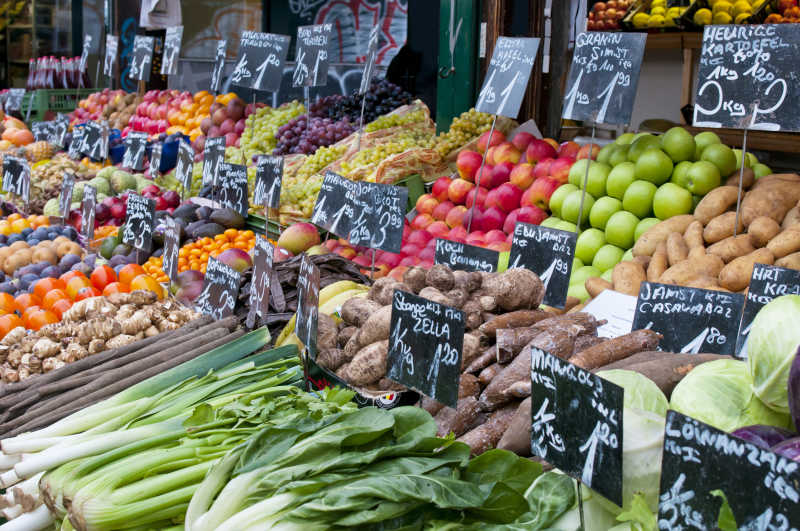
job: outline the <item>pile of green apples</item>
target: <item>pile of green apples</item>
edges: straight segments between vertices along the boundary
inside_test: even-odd
[[[541,225],[564,229],[581,230],[578,238],[568,294],[584,301],[589,296],[584,287],[586,278],[599,277],[609,280],[614,266],[621,261],[632,258],[631,249],[641,234],[660,221],[674,216],[692,213],[700,198],[740,170],[742,162],[742,152],[724,145],[714,132],[702,132],[694,136],[684,128],[674,127],[662,135],[627,133],[600,149],[595,160],[580,159],[571,168],[567,182],[554,191],[548,204],[553,215]],[[754,155],[747,153],[743,164],[753,170],[756,178],[773,173],[771,169],[758,161]],[[582,193],[585,181],[586,194]]]

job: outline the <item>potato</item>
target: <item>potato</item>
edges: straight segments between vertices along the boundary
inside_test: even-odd
[[[727,263],[738,257],[746,255],[755,250],[751,242],[751,237],[747,234],[740,234],[736,236],[731,236],[712,245],[707,248],[707,253],[717,255],[726,263]]]
[[[738,188],[740,176],[742,181],[742,188],[746,190],[753,186],[756,180],[754,171],[750,168],[745,168],[743,172],[740,175],[740,170],[737,170],[729,176],[724,184],[727,186],[733,186]]]
[[[701,276],[690,281],[685,285],[688,287],[692,287],[704,289],[720,289],[717,277]]]
[[[800,205],[796,205],[796,206],[789,210],[786,214],[780,226],[784,229],[795,226],[800,224]]]
[[[741,204],[742,219],[745,226],[749,226],[752,221],[758,217],[766,215],[777,222],[781,222],[789,210],[795,206],[800,198],[800,177],[793,175],[789,176],[783,175],[773,175],[759,179],[751,190],[744,197]]]
[[[800,252],[796,252],[791,254],[790,254],[776,260],[775,265],[786,268],[800,270]]]
[[[772,265],[774,261],[774,256],[770,250],[762,248],[754,251],[744,256],[738,257],[732,261],[722,269],[719,275],[719,282],[721,286],[732,291],[738,291],[747,287],[751,279],[753,268],[756,263]]]
[[[730,208],[736,204],[738,195],[738,188],[735,186],[721,186],[712,190],[702,198],[695,208],[694,215],[703,225],[707,225],[712,219],[724,213]]]
[[[640,263],[633,261],[624,261],[617,264],[614,268],[612,274],[612,282],[614,290],[623,293],[634,296],[638,296],[641,283],[647,280],[645,271]]]
[[[687,246],[690,250],[698,247],[703,248],[705,244],[703,237],[703,224],[698,221],[692,221],[683,233],[683,238]]]
[[[800,251],[800,227],[785,229],[773,238],[767,243],[766,248],[771,251],[775,258],[781,258],[789,254]]]
[[[652,282],[658,282],[658,280],[668,267],[668,257],[665,242],[661,242],[657,246],[656,250],[653,254],[647,269],[647,281]]]
[[[703,232],[703,237],[706,243],[712,244],[734,235],[734,227],[736,220],[736,212],[726,212],[710,220]],[[737,234],[744,231],[744,226],[740,218]]]
[[[593,298],[599,295],[603,291],[607,289],[613,289],[613,284],[599,277],[590,277],[585,282],[585,288],[589,295]]]
[[[32,258],[31,258],[34,263],[44,261],[46,261],[55,266],[58,262],[58,258],[56,253],[47,246],[37,246],[32,253]]]
[[[643,233],[636,242],[632,251],[634,256],[643,255],[652,256],[659,242],[665,242],[670,233],[675,232],[683,233],[692,221],[697,219],[693,216],[689,214],[676,216],[660,222]]]
[[[772,218],[765,216],[760,216],[752,221],[748,227],[748,234],[750,235],[752,244],[758,248],[766,246],[768,242],[778,234],[781,230],[781,226]]]
[[[689,258],[671,267],[660,277],[659,282],[667,284],[686,285],[693,280],[704,276],[713,277],[717,277],[725,264],[719,256],[708,254],[703,255],[705,256],[694,258]]]
[[[686,259],[688,255],[688,248],[680,232],[673,232],[668,237],[666,243],[667,257],[670,265],[674,265],[677,263]]]

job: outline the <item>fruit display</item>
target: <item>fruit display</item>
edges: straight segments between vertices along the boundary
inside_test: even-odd
[[[387,114],[397,108],[412,102],[413,98],[411,94],[405,91],[400,87],[384,79],[374,79],[363,96],[354,91],[351,95],[343,97],[333,97],[320,103],[317,109],[313,109],[318,116],[325,116],[336,122],[346,120],[353,124],[358,124],[361,116],[363,105],[363,123],[366,124],[375,120],[381,115]]]
[[[347,118],[336,122],[328,118],[320,118],[312,117],[307,123],[306,116],[301,114],[278,128],[276,137],[277,143],[272,152],[273,155],[284,155],[292,153],[312,154],[319,148],[335,143],[351,134],[355,128]]]
[[[666,0],[652,0],[649,5],[649,9],[644,5],[637,9],[631,20],[633,27],[638,30],[643,29],[676,28],[680,18],[689,9],[685,6],[675,5],[668,6]],[[594,29],[601,31],[603,28],[597,28],[597,22]],[[700,17],[705,17],[704,12]]]
[[[36,214],[44,214],[48,216],[59,216],[57,198],[60,193],[63,173],[67,172],[73,175],[76,182],[91,180],[96,174],[87,165],[71,160],[63,153],[59,153],[52,158],[39,161],[31,166],[30,196],[29,211]],[[38,144],[38,142],[30,145],[32,146]]]
[[[142,98],[134,93],[127,93],[122,90],[111,90],[107,88],[99,92],[90,94],[86,99],[80,101],[77,107],[69,116],[71,125],[75,125],[89,121],[107,120],[111,129],[123,130],[128,125]]]
[[[14,147],[18,147],[25,146],[34,142],[34,138],[32,133],[22,121],[9,115],[4,115],[0,127],[0,151],[5,151]]]
[[[800,23],[800,8],[798,5],[798,0],[775,0],[758,2],[758,4],[765,4],[764,9],[767,14],[764,23],[768,24],[787,23]]]
[[[587,16],[587,30],[592,31],[607,31],[620,29],[620,22],[625,16],[633,3],[626,0],[609,0],[606,2],[598,2],[593,5]],[[659,0],[653,0],[652,4],[656,4]]]
[[[261,106],[246,118],[245,129],[240,140],[240,146],[243,150],[246,161],[253,161],[257,155],[271,153],[277,146],[278,130],[289,121],[305,112],[305,108],[302,103],[295,100],[283,104],[278,107]]]
[[[240,138],[246,127],[246,118],[255,111],[255,105],[246,103],[233,92],[215,97],[207,92],[202,92],[195,96],[195,100],[199,99],[202,103],[182,105],[185,113],[197,112],[194,117],[185,120],[187,130],[186,134],[190,137],[197,152],[202,153],[205,137],[225,137],[227,146],[240,146]],[[182,117],[178,114],[176,120],[180,121]],[[193,129],[189,130],[189,125],[195,125]]]

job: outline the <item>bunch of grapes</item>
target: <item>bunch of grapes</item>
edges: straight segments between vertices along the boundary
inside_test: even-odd
[[[312,103],[310,103],[309,112],[312,117],[324,118],[328,116],[328,109],[335,104],[344,99],[344,96],[339,94],[335,94],[333,95],[325,96],[316,100]]]
[[[366,102],[364,109],[364,123],[372,122],[379,116],[386,114],[403,105],[410,103],[413,98],[411,94],[402,90],[402,88],[384,79],[373,81],[365,96]],[[358,123],[361,113],[362,97],[356,90],[352,95],[342,98],[331,105],[327,108],[328,117],[336,121],[346,117],[353,123]]]
[[[491,128],[492,116],[488,114],[479,112],[473,108],[468,111],[464,112],[459,116],[454,118],[448,131],[440,133],[437,137],[434,144],[434,149],[443,157],[447,156],[450,152],[462,146],[477,136]]]
[[[316,152],[318,148],[330,145],[353,133],[354,128],[347,119],[336,121],[326,118],[311,118],[308,127],[306,123],[306,115],[300,115],[279,128],[276,147],[272,150],[272,155],[284,155],[294,153],[311,154]]]
[[[351,159],[342,163],[341,168],[342,172],[347,175],[357,169],[369,166],[375,166],[392,155],[400,153],[414,148],[427,147],[431,144],[431,135],[423,131],[415,130],[410,130],[401,134],[391,136],[387,142],[383,142],[361,150]]]
[[[343,156],[346,150],[346,146],[330,146],[320,148],[312,155],[308,156],[300,168],[292,175],[288,174],[284,176],[280,199],[281,205],[291,206],[302,212],[304,217],[310,217],[322,182],[322,176],[318,173],[324,168]]]
[[[382,115],[375,120],[369,123],[365,126],[365,130],[367,133],[376,131],[425,121],[426,116],[423,110],[418,110],[403,114],[392,114]]]
[[[269,153],[277,146],[277,133],[279,128],[295,117],[303,114],[305,110],[303,104],[295,100],[282,105],[276,108],[268,107],[262,107],[248,117],[246,121],[246,127],[240,140],[240,146],[244,150],[246,159],[251,161],[254,155]]]

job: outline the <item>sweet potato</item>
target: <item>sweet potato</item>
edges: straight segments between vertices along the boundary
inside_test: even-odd
[[[624,261],[617,264],[612,271],[612,282],[614,290],[626,294],[634,296],[638,296],[639,290],[642,282],[646,280],[646,274],[644,269],[639,263],[632,261]]]
[[[734,235],[734,232],[739,233],[743,232],[744,226],[740,218],[738,231],[734,231],[736,220],[736,212],[726,212],[709,221],[709,223],[705,226],[703,234],[704,240],[707,244],[712,244]]]
[[[705,245],[703,237],[703,224],[698,221],[692,221],[686,229],[683,234],[684,241],[690,250],[697,247],[704,247]]]
[[[695,208],[694,215],[703,225],[707,225],[712,219],[724,213],[736,204],[738,195],[738,186],[720,186],[707,193],[700,201]]]
[[[781,227],[776,221],[769,217],[765,216],[760,216],[753,220],[748,227],[747,233],[751,236],[751,241],[755,247],[763,247],[781,231]]]
[[[654,350],[663,336],[654,331],[645,329],[646,330],[637,330],[625,335],[610,339],[604,342],[584,350],[569,359],[570,363],[587,370],[603,366],[645,350]]]
[[[666,243],[667,256],[670,266],[688,258],[688,247],[683,238],[682,233],[674,232],[668,236]]]
[[[339,330],[337,338],[337,344],[338,348],[344,348],[348,341],[358,332],[358,328],[355,326],[347,326]]]
[[[771,251],[767,248],[761,248],[746,255],[738,258],[732,261],[723,268],[719,275],[719,282],[722,287],[732,291],[738,291],[744,289],[749,285],[754,265],[757,263],[772,265],[774,261],[774,257]]]
[[[354,385],[368,385],[378,381],[386,374],[386,364],[388,349],[388,340],[382,340],[371,343],[360,349],[350,363],[345,366],[347,369],[342,375],[345,381]]]
[[[333,349],[337,347],[337,342],[338,330],[336,322],[330,316],[320,312],[318,316],[317,333],[317,346],[319,350],[329,349]]]
[[[755,250],[752,244],[750,235],[746,234],[740,234],[736,236],[731,236],[709,246],[706,250],[707,254],[712,254],[718,256],[726,263],[727,263],[738,257],[746,255]]]
[[[497,444],[497,448],[507,450],[515,453],[523,457],[531,456],[531,398],[529,397],[520,403],[503,435]]]
[[[462,374],[459,379],[458,398],[463,398],[469,396],[475,396],[477,397],[480,392],[479,378],[471,374]]]
[[[540,321],[549,317],[548,313],[541,310],[519,310],[502,314],[487,322],[480,326],[479,330],[488,337],[495,337],[498,329],[510,329],[530,326]]]
[[[693,279],[703,276],[716,277],[725,265],[721,258],[715,255],[704,254],[698,257],[692,257],[671,267],[660,277],[659,282],[668,284],[685,285]]]
[[[476,417],[480,414],[481,410],[477,400],[474,396],[468,396],[458,400],[456,408],[444,407],[438,411],[434,419],[438,427],[437,432],[437,437],[444,437],[453,432],[457,438],[464,434],[471,425]]]
[[[463,442],[469,445],[474,455],[479,455],[488,450],[496,446],[505,431],[518,408],[517,404],[511,404],[494,412],[486,422],[469,431],[456,440]]]
[[[587,291],[592,298],[596,297],[603,291],[607,289],[613,289],[613,284],[599,277],[591,277],[586,280],[584,286]]]
[[[796,205],[791,209],[787,212],[781,224],[781,228],[786,229],[800,224],[800,205]]]
[[[483,286],[487,293],[495,298],[499,307],[507,311],[511,311],[523,309],[534,309],[540,305],[544,295],[544,286],[538,275],[526,269],[520,268],[512,268],[488,278],[484,277]]]
[[[668,268],[668,257],[666,249],[666,242],[660,242],[657,246],[655,251],[652,256],[646,272],[646,280],[649,282],[658,282],[659,279]]]
[[[775,261],[775,265],[787,268],[800,270],[800,252],[796,252],[785,256]]]
[[[692,221],[697,218],[689,214],[676,216],[660,222],[643,233],[636,242],[632,251],[634,256],[643,255],[647,255],[652,256],[659,242],[665,242],[669,234],[673,232],[678,232],[683,233]]]
[[[488,385],[502,370],[503,366],[498,363],[493,363],[481,371],[478,376],[479,383],[484,387]]]
[[[781,258],[789,254],[800,251],[800,227],[791,227],[782,231],[767,243],[766,248],[769,249],[775,258]]]
[[[744,225],[748,226],[756,217],[767,216],[779,223],[783,220],[787,212],[796,205],[800,197],[800,181],[795,175],[772,175],[757,180],[754,186],[744,197],[741,204],[741,212]]]
[[[740,178],[742,182],[742,189],[746,190],[753,186],[756,180],[754,171],[750,168],[745,167],[743,171],[735,170],[726,180],[724,184],[727,186],[732,186],[738,189]]]
[[[371,315],[380,309],[381,305],[374,301],[366,298],[351,298],[342,305],[340,314],[344,322],[357,327],[361,327]]]

